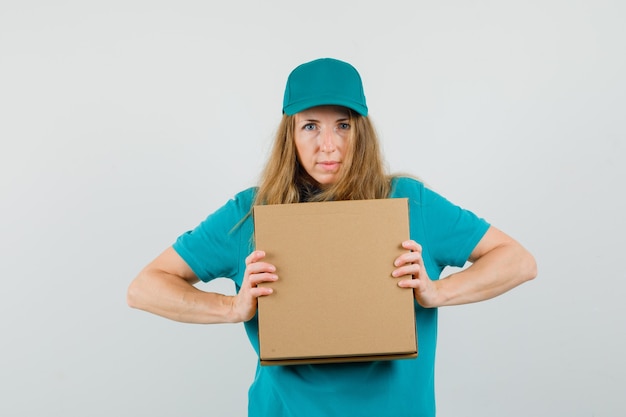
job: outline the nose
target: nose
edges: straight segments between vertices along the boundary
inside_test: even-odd
[[[336,150],[335,135],[336,134],[335,129],[323,129],[321,137],[321,144],[320,148],[322,152],[331,153]]]

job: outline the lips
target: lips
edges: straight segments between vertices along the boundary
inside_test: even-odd
[[[318,162],[318,165],[322,167],[323,169],[328,170],[334,170],[338,168],[340,164],[340,162],[336,161],[320,161],[322,162]]]

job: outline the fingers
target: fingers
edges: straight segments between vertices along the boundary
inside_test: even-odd
[[[417,276],[423,267],[422,248],[419,244],[412,240],[409,240],[402,243],[402,247],[410,251],[401,255],[394,261],[394,265],[396,268],[392,273],[392,277],[399,277],[407,275]]]
[[[265,257],[265,252],[260,250],[256,250],[258,251],[254,251],[247,256],[245,260],[245,264],[248,265],[257,262]]]
[[[251,294],[265,295],[270,294],[273,292],[272,288],[260,286],[258,285],[260,284],[277,281],[278,277],[276,274],[266,273],[261,273],[259,274],[251,274],[249,278],[249,284],[251,288]]]
[[[264,296],[269,295],[273,293],[273,289],[269,287],[259,286],[261,287],[255,287],[250,289],[248,293],[253,298],[258,298]]]
[[[392,272],[392,276],[398,278],[405,277],[397,282],[397,286],[404,288],[413,288],[416,293],[416,295],[422,291],[430,284],[430,279],[426,271],[422,255],[422,246],[413,240],[409,240],[402,243],[402,247],[410,251],[399,256],[394,262],[396,269]]]
[[[402,247],[410,251],[399,256],[394,262],[395,270],[391,272],[393,277],[406,277],[398,280],[397,285],[402,288],[411,288],[415,299],[422,307],[435,307],[441,304],[439,300],[440,296],[436,282],[431,280],[425,267],[422,252],[422,247],[414,241],[410,240],[402,243]]]
[[[251,287],[250,294],[255,297],[272,293],[272,289],[265,287],[258,287],[258,285],[267,282],[274,282],[279,278],[275,273],[276,267],[269,263],[260,261],[266,256],[265,251],[253,251],[246,259],[246,270],[244,279],[248,284]]]

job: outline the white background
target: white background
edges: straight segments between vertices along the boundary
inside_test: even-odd
[[[441,309],[437,372],[438,416],[626,416],[626,309],[622,265],[626,248],[623,189],[626,134],[626,4],[620,0],[464,1],[231,1],[0,1],[0,347],[0,416],[243,416],[256,360],[241,325],[187,326],[126,307],[126,287],[145,264],[242,188],[255,184],[280,116],[284,83],[290,70],[304,61],[327,56],[349,61],[361,71],[372,116],[381,136],[390,171],[407,171],[420,177],[452,201],[470,209],[518,239],[535,254],[539,265],[539,278],[499,298],[479,304]],[[217,289],[232,291],[222,280]],[[410,396],[412,387],[397,387]]]

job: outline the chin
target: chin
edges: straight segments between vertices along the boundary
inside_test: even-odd
[[[321,186],[326,186],[334,184],[336,179],[334,178],[314,178],[318,183]]]

